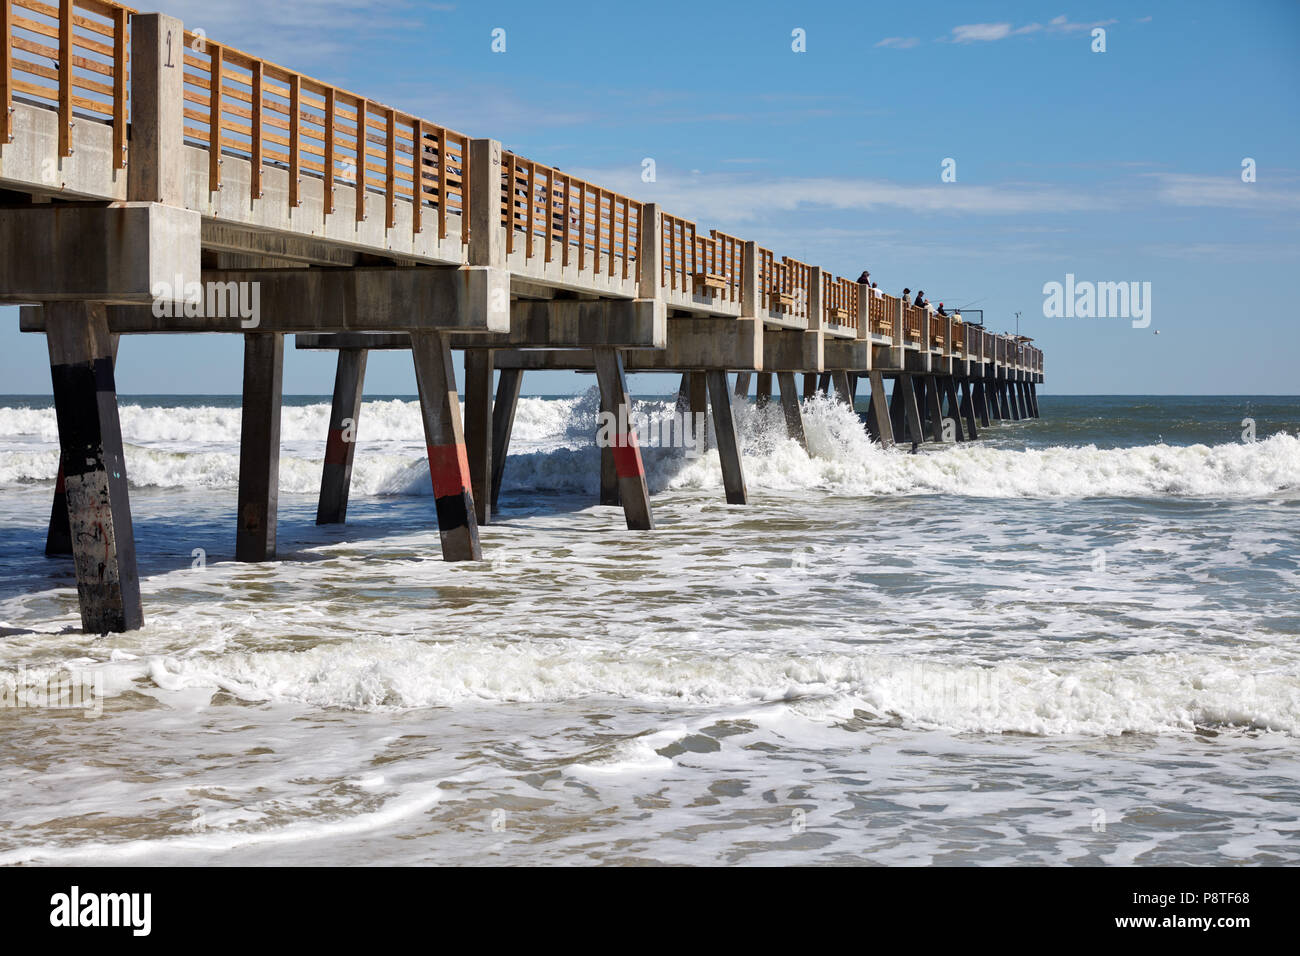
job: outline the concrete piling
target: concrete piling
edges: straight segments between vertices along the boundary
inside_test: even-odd
[[[412,332],[411,341],[443,558],[451,562],[481,560],[482,556],[468,459],[450,348],[445,334],[436,332]]]
[[[250,333],[245,335],[243,390],[236,554],[236,561],[254,563],[272,560],[276,552],[283,357],[283,335]]]
[[[97,303],[61,302],[45,304],[52,383],[60,440],[64,495],[83,629],[92,635],[140,629],[144,623],[118,407],[106,306]]]

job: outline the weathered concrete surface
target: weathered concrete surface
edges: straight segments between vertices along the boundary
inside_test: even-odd
[[[28,207],[0,209],[0,247],[6,251],[0,258],[0,303],[25,303],[78,300],[122,304],[152,304],[157,300],[183,302],[184,289],[176,286],[180,276],[183,284],[200,278],[200,218],[192,212],[162,204],[133,202],[104,205],[36,205]]]

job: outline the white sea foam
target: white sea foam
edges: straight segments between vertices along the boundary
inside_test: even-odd
[[[581,641],[494,643],[468,639],[436,645],[400,639],[378,639],[315,647],[301,652],[267,651],[153,660],[149,673],[156,686],[172,692],[201,687],[224,690],[246,700],[292,701],[319,707],[376,710],[455,706],[469,702],[532,703],[619,698],[636,702],[708,707],[784,702],[796,712],[819,722],[866,715],[918,728],[965,732],[1079,735],[1156,734],[1228,727],[1274,731],[1300,737],[1300,676],[1259,649],[1250,657],[1182,653],[1054,663],[1010,662],[988,666],[872,653],[824,653],[786,656],[748,651],[725,654],[672,655],[659,648],[642,652],[584,645]]]
[[[1091,445],[1013,450],[975,442],[911,455],[902,450],[885,452],[868,440],[855,412],[821,399],[804,403],[810,454],[786,437],[779,410],[740,405],[738,413],[749,487],[777,491],[821,490],[854,496],[935,494],[983,497],[1077,498],[1096,497],[1187,497],[1255,498],[1300,490],[1300,438],[1280,433],[1256,443],[1101,449]],[[121,410],[129,476],[134,487],[234,489],[238,479],[239,410],[216,408],[145,408],[128,404]],[[593,442],[597,398],[593,390],[579,399],[521,399],[505,481],[506,489],[591,494],[598,484],[598,455]],[[368,403],[362,412],[352,488],[359,495],[430,495],[418,404],[393,400]],[[53,480],[57,468],[56,431],[52,410],[0,408],[0,435],[9,436],[9,447],[0,452],[0,484]],[[286,493],[310,493],[318,489],[329,408],[324,404],[283,409],[281,488]],[[715,489],[722,485],[716,450],[692,460],[679,449],[645,448],[650,489]],[[670,402],[644,402],[637,410],[651,416],[670,412]]]

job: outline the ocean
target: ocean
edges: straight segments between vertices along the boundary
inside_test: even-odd
[[[370,398],[362,410],[348,526],[314,526],[329,398],[285,399],[277,562],[256,566],[233,564],[240,408],[236,397],[122,397],[121,408],[147,627],[107,638],[81,635],[70,560],[42,556],[57,460],[56,422],[48,400],[0,396],[0,760],[0,864],[1041,864],[1136,865],[1297,863],[1300,842],[1300,397],[1041,397],[1042,420],[992,426],[976,444],[884,451],[869,442],[854,411],[819,399],[805,404],[810,454],[786,438],[779,406],[737,408],[751,504],[727,506],[716,453],[645,450],[657,531],[629,533],[619,509],[598,506],[595,390],[576,397],[521,399],[498,519],[482,529],[483,563],[442,562],[418,408],[410,397]],[[94,691],[77,706],[48,706],[61,674]],[[638,405],[649,416],[669,414],[671,403],[651,396]]]

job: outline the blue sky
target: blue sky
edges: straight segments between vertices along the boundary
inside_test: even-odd
[[[996,330],[1021,325],[1046,351],[1050,393],[1297,393],[1300,332],[1292,284],[1300,247],[1300,3],[1104,2],[1085,7],[1023,3],[441,3],[304,0],[280,3],[167,0],[159,5],[215,38],[475,136],[491,136],[518,151],[720,229],[853,277],[866,266],[888,291],[920,287],[949,306],[976,303]],[[128,338],[121,352],[118,380],[122,394],[237,392],[243,348],[237,336]],[[1081,280],[1151,282],[1153,322],[1144,330],[1123,319],[1044,318],[1042,287],[1069,273]],[[16,310],[0,310],[0,392],[49,393],[44,339],[18,334]],[[326,355],[292,353],[286,359],[285,390],[292,394],[329,393],[334,365]],[[371,394],[415,392],[408,354],[373,357],[367,383]],[[585,390],[588,378],[555,372],[524,379],[530,394]],[[667,391],[668,378],[634,380],[637,391]],[[491,31],[506,30],[506,53],[491,52]],[[956,183],[940,181],[945,158],[956,160]],[[1241,182],[1245,157],[1256,160],[1256,182]],[[640,181],[645,157],[656,162],[657,181]],[[1092,52],[1095,27],[1106,30],[1106,52]],[[791,51],[794,29],[806,32],[806,53]]]

